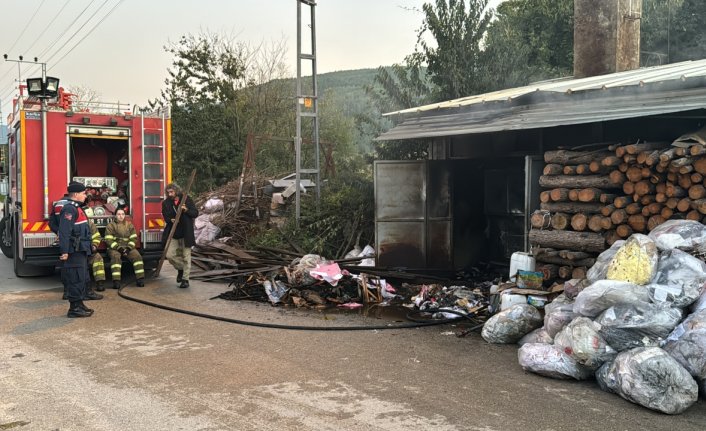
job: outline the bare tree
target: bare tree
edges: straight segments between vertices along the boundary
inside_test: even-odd
[[[72,109],[75,111],[89,110],[91,106],[98,102],[101,96],[95,89],[89,87],[78,85],[73,85],[68,87],[66,91],[72,95]]]

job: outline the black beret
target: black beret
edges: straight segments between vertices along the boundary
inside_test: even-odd
[[[67,189],[68,193],[77,193],[85,191],[86,189],[85,185],[79,182],[73,181],[71,181],[68,185]]]

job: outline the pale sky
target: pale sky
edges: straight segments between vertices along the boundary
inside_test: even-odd
[[[234,36],[236,40],[254,45],[284,40],[288,48],[287,60],[291,77],[296,75],[297,0],[1,0],[0,53],[16,61],[21,54],[27,61],[39,56],[39,62],[47,62],[48,75],[58,77],[64,87],[77,85],[93,89],[100,95],[102,101],[142,104],[160,94],[171,59],[162,46],[188,33],[197,34],[202,30]],[[425,0],[319,0],[316,9],[317,63],[319,73],[351,69],[370,68],[400,62],[414,50],[417,30],[423,20],[419,11]],[[0,59],[0,96],[3,124],[10,108],[11,98],[17,93],[18,65]],[[22,79],[41,76],[41,70],[34,65],[24,64],[20,66]],[[490,6],[494,7],[503,0],[490,0]],[[302,14],[307,16],[309,8],[302,6]]]

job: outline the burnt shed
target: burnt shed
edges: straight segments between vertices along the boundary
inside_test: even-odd
[[[375,161],[376,246],[380,265],[413,268],[460,269],[475,265],[479,261],[506,263],[514,251],[527,251],[530,214],[539,207],[539,178],[544,167],[543,154],[547,150],[644,141],[671,141],[683,134],[700,129],[706,124],[706,59],[576,79],[560,79],[433,104],[386,114],[395,118],[397,125],[376,139],[397,141],[424,140],[429,146],[429,160],[411,161]]]

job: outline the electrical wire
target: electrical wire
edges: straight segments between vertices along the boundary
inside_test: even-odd
[[[45,64],[52,60],[59,52],[62,49],[79,33],[108,2],[110,0],[105,0],[83,23],[55,52],[55,53],[44,62]],[[90,6],[90,1],[88,4],[74,20],[70,23],[53,43],[40,53],[39,58],[47,52],[53,47],[80,18]],[[66,53],[62,57],[59,61],[63,60],[68,54],[72,51],[106,19],[124,0],[119,0],[107,14],[95,25],[91,29],[85,36]],[[28,75],[36,74],[41,66],[37,66],[28,73]],[[8,97],[16,90],[13,88],[9,92]]]
[[[27,29],[34,19],[36,15],[43,5],[46,0],[42,0],[42,1],[37,8],[19,35],[10,48],[5,52],[8,54],[12,51]],[[12,68],[10,68],[0,77],[0,81],[6,77],[12,70]]]
[[[453,323],[458,323],[459,319],[448,319],[429,321],[413,321],[413,323],[394,325],[347,326],[330,326],[326,327],[318,326],[288,325],[264,323],[260,322],[247,321],[208,314],[169,306],[137,298],[123,293],[123,289],[128,285],[123,285],[118,291],[118,295],[124,299],[152,307],[187,315],[242,325],[274,329],[297,330],[322,331],[349,331],[372,330],[405,329],[439,325]],[[450,310],[444,310],[442,311],[463,316],[475,323],[468,315]]]
[[[42,31],[37,37],[30,45],[29,47],[25,49],[25,52],[30,52],[31,50],[39,40],[46,32],[52,25],[61,14],[69,3],[69,0],[66,0],[64,4],[61,8],[54,16],[50,22],[46,25],[45,25],[43,30]]]
[[[89,2],[86,6],[62,32],[57,38],[55,38],[54,42],[51,44],[40,53],[40,57],[47,53],[48,51],[52,49],[54,45],[58,42],[81,17],[88,9],[91,5],[93,1],[89,1]]]
[[[41,2],[31,17],[26,24],[21,32],[8,50],[8,54],[9,53],[13,50],[17,43],[22,37],[27,29],[34,19],[39,11],[42,7],[46,0],[42,0]]]
[[[82,38],[58,60],[50,67],[55,67],[64,59],[79,45],[106,19],[111,15],[124,0],[119,0],[108,12],[104,17],[90,29],[86,35]],[[50,59],[54,57],[52,56]]]

